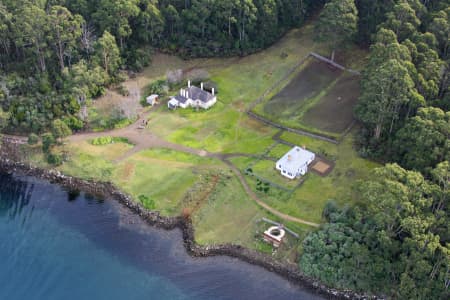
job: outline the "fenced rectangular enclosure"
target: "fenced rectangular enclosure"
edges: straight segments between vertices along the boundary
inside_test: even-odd
[[[359,96],[359,76],[356,71],[347,71],[343,66],[339,68],[313,56],[309,56],[294,74],[275,88],[273,93],[257,103],[252,112],[283,127],[302,130],[327,137],[339,139],[353,123],[353,109]]]

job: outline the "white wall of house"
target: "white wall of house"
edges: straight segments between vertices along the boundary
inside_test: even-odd
[[[296,146],[284,155],[281,159],[276,162],[276,169],[280,171],[281,175],[290,179],[293,179],[297,177],[305,175],[308,171],[308,166],[315,158],[315,154],[309,151],[302,149]]]

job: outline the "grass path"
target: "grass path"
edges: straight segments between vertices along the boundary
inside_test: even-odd
[[[241,173],[236,166],[227,160],[223,161],[228,165],[238,178],[244,188],[246,192],[257,204],[265,209],[271,213],[287,221],[303,224],[315,227],[319,227],[320,225],[316,223],[311,222],[298,218],[282,213],[275,209],[271,207],[258,198],[258,197],[251,189],[248,185],[245,179]]]

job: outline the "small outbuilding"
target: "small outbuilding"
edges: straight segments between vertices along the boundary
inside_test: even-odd
[[[271,243],[274,247],[278,248],[281,244],[286,234],[285,230],[280,226],[272,226],[264,232],[263,237],[265,242]]]
[[[315,154],[305,149],[301,148],[295,145],[291,150],[284,155],[281,159],[276,162],[276,169],[280,171],[281,175],[282,175],[290,179],[296,178],[306,174],[308,170],[308,165],[312,163],[315,159]]]
[[[159,95],[155,94],[153,94],[151,95],[146,98],[146,102],[150,105],[153,106],[157,104],[158,104],[159,99]]]

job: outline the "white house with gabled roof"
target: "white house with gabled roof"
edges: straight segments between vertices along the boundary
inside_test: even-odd
[[[281,175],[282,175],[290,179],[296,178],[306,174],[308,170],[308,165],[314,161],[315,157],[314,153],[300,147],[294,146],[291,150],[286,153],[281,159],[276,162],[276,169],[280,171]]]
[[[190,107],[207,109],[214,105],[218,101],[213,87],[211,93],[205,90],[202,82],[200,88],[191,85],[190,81],[188,81],[188,87],[185,89],[180,89],[179,95],[174,96],[169,100],[168,105],[168,109],[185,108]]]

